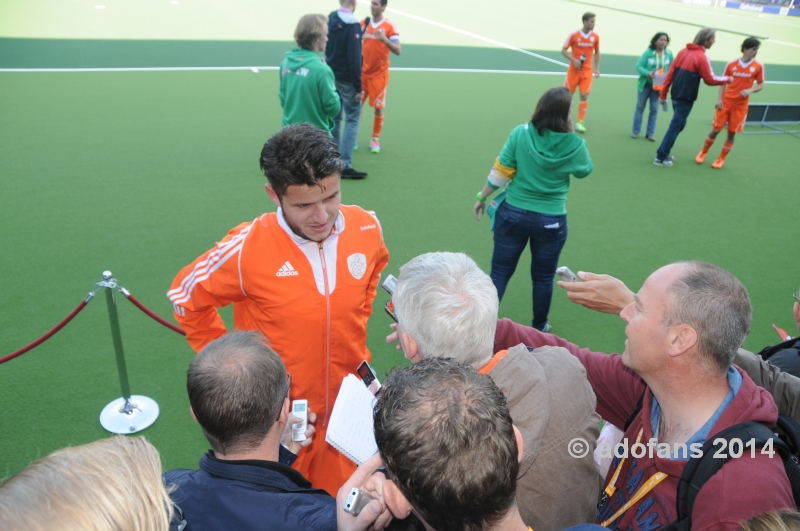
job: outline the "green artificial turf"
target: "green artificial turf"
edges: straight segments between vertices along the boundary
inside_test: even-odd
[[[0,49],[6,52],[0,55],[0,68],[100,68],[247,67],[261,66],[278,67],[286,51],[295,47],[294,43],[286,41],[215,41],[117,40],[0,38]],[[562,75],[566,68],[542,58],[553,59],[562,62],[566,61],[557,50],[527,50],[541,56],[537,57],[502,48],[416,44],[404,44],[402,56],[392,58],[392,66],[396,68],[430,68],[508,70],[547,72]],[[635,67],[638,56],[604,53],[602,57],[602,73],[616,75],[636,75]],[[770,64],[768,74],[768,80],[800,82],[800,64]],[[716,73],[722,74],[727,60],[711,61]]]
[[[0,266],[0,357],[38,338],[79,303],[107,269],[142,302],[164,317],[172,316],[165,293],[177,271],[207,249],[235,225],[274,208],[265,193],[257,159],[262,145],[280,126],[276,71],[171,72],[0,73],[0,245],[5,255]],[[623,279],[635,291],[658,266],[680,259],[705,259],[730,270],[747,285],[754,303],[754,321],[745,346],[753,351],[778,341],[772,322],[792,332],[791,293],[797,289],[798,233],[796,135],[740,135],[723,171],[710,170],[710,163],[721,147],[721,138],[703,167],[692,162],[709,128],[717,89],[705,87],[674,149],[674,168],[653,167],[656,144],[629,137],[636,80],[604,77],[595,82],[586,122],[586,139],[595,164],[594,174],[573,184],[567,204],[570,234],[560,262],[572,269],[608,273]],[[472,216],[473,201],[511,128],[529,118],[542,91],[562,83],[562,76],[436,72],[392,72],[380,156],[367,153],[373,111],[365,109],[354,166],[371,174],[364,182],[343,181],[343,201],[377,211],[391,255],[387,273],[398,274],[399,266],[418,254],[438,250],[466,252],[488,272],[493,245],[487,219],[477,223]],[[33,460],[63,446],[81,444],[106,436],[97,419],[103,406],[120,395],[104,297],[99,296],[64,330],[38,348],[0,367],[0,477],[18,471]],[[276,66],[290,35],[267,41],[232,42],[166,41],[159,35],[128,35],[119,41],[85,30],[72,42],[59,33],[6,31],[0,16],[0,46],[0,67],[231,66]],[[184,371],[193,354],[182,337],[154,322],[120,298],[119,311],[132,392],[154,398],[162,409],[158,421],[143,433],[161,450],[165,468],[193,467],[208,445],[188,413]],[[414,37],[394,66],[531,70],[558,70],[557,66],[508,50],[466,47],[459,39],[435,35],[425,43]],[[615,316],[594,313],[573,304],[556,288],[550,317],[556,333],[591,349],[610,352],[623,349],[624,323]],[[384,341],[390,321],[381,308],[388,297],[380,292],[369,325],[369,345],[380,376],[405,359]],[[501,314],[524,324],[531,320],[529,258],[524,254],[501,305]],[[800,103],[797,85],[769,85],[752,101]],[[640,50],[633,54],[604,54],[605,73],[628,73]],[[766,66],[769,78],[800,82],[795,58]],[[770,22],[725,9],[723,19],[738,31],[752,21],[760,31]],[[527,34],[519,45],[556,57]],[[458,11],[454,24],[466,26],[465,18],[480,19],[480,12]],[[656,137],[661,140],[671,114],[661,115]],[[628,35],[607,33],[612,51]],[[488,27],[519,22],[502,13]],[[792,21],[786,21],[777,37],[790,38]],[[690,8],[666,3],[671,17]],[[566,2],[552,5],[554,10],[586,8]],[[633,9],[622,0],[619,9]]]
[[[107,268],[144,303],[165,317],[172,311],[164,294],[176,272],[239,223],[271,209],[256,162],[262,143],[280,127],[274,72],[150,72],[134,73],[0,74],[0,83],[8,97],[0,99],[0,218],[3,228],[0,243],[6,252],[0,283],[4,303],[0,309],[0,351],[4,354],[32,341],[73,309]],[[786,135],[740,136],[722,172],[692,162],[711,118],[714,90],[706,88],[675,148],[676,164],[672,169],[652,167],[655,144],[628,136],[636,88],[633,79],[600,79],[593,90],[585,135],[597,170],[586,179],[574,182],[568,201],[570,235],[560,261],[573,269],[609,273],[624,279],[634,291],[652,270],[675,259],[704,259],[731,270],[750,288],[755,308],[753,330],[746,344],[752,351],[777,341],[771,322],[791,330],[791,292],[796,289],[797,238],[796,177],[789,153],[798,148],[797,138]],[[377,211],[392,258],[387,271],[396,274],[403,263],[420,253],[437,250],[466,252],[488,271],[492,245],[487,220],[477,223],[471,213],[474,197],[511,128],[528,118],[539,94],[559,80],[547,76],[401,72],[392,74],[381,155],[357,150],[353,165],[371,173],[365,182],[343,181],[343,200]],[[99,296],[65,329],[37,349],[0,367],[0,442],[4,447],[0,474],[11,473],[60,446],[84,443],[105,436],[97,418],[103,406],[119,395],[105,301]],[[120,316],[132,391],[158,400],[162,417],[145,432],[161,451],[167,468],[193,466],[207,444],[188,414],[184,371],[193,354],[182,337],[150,320],[125,300],[120,300]],[[620,351],[624,340],[623,322],[613,316],[597,314],[571,304],[556,288],[551,316],[555,332],[581,345],[604,351]],[[531,318],[528,256],[524,255],[501,306],[501,314],[524,324]],[[379,294],[368,340],[379,374],[404,361],[401,354],[383,342],[390,320],[381,310],[386,294]],[[770,85],[757,100],[792,101],[796,88]],[[359,143],[367,146],[372,112],[366,109]],[[662,137],[669,116],[662,116],[656,136]]]

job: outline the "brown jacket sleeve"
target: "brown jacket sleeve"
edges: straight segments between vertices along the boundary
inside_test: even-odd
[[[790,416],[800,423],[800,379],[790,374],[782,372],[779,368],[758,356],[743,349],[739,349],[734,359],[734,363],[747,372],[756,384],[764,388],[771,393],[779,409],[779,413]]]

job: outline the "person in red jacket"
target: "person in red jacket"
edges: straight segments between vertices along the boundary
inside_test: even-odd
[[[660,100],[664,106],[670,86],[673,103],[673,117],[655,158],[654,165],[668,167],[672,166],[674,158],[670,153],[679,133],[683,130],[697,96],[701,79],[708,85],[722,85],[730,82],[731,78],[726,76],[715,76],[709,59],[705,52],[714,44],[716,30],[712,28],[703,28],[697,34],[692,44],[687,44],[686,48],[678,53],[668,73],[660,94]]]
[[[233,228],[218,244],[179,272],[167,295],[173,304],[175,317],[187,335],[187,341],[196,352],[228,332],[216,309],[233,303],[235,329],[261,331],[282,358],[292,378],[291,399],[308,399],[309,409],[317,414],[317,439],[293,465],[316,486],[334,494],[355,469],[355,465],[325,441],[327,423],[344,376],[355,371],[361,361],[372,359],[366,344],[366,329],[381,272],[389,260],[376,214],[354,206],[340,205],[340,175],[344,167],[334,140],[324,131],[306,122],[288,126],[270,138],[262,150],[260,164],[268,180],[266,191],[279,209]]]
[[[625,432],[629,450],[639,437],[644,444],[690,445],[708,440],[727,427],[750,420],[773,426],[779,411],[768,391],[757,386],[745,372],[731,363],[749,328],[752,308],[745,288],[733,275],[715,266],[700,262],[683,262],[666,266],[653,273],[622,312],[628,338],[623,354],[608,355],[583,349],[556,337],[505,319],[498,321],[495,339],[495,351],[520,343],[535,347],[545,345],[564,346],[582,362],[597,399],[597,412],[615,426],[624,426],[643,396],[642,408]],[[678,451],[665,456],[649,449],[642,458],[616,458],[607,476],[604,501],[598,510],[597,522],[611,529],[641,530],[665,527],[677,519],[675,494],[687,458]],[[739,522],[766,511],[794,507],[791,488],[781,459],[757,451],[754,458],[748,451],[739,459],[731,459],[697,494],[692,517],[692,530],[739,530]]]

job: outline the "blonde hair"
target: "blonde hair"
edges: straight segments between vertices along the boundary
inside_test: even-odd
[[[783,510],[778,511],[771,511],[757,516],[740,524],[742,531],[800,531],[800,513],[795,511]]]
[[[47,531],[167,531],[174,511],[163,482],[161,461],[158,451],[143,437],[114,436],[94,443],[59,450],[35,462],[0,485],[0,527],[4,530]]]
[[[707,40],[715,36],[716,29],[708,27],[704,27],[697,33],[692,43],[699,45],[704,46]]]
[[[309,14],[303,16],[298,23],[294,35],[295,41],[298,47],[305,49],[312,50],[316,40],[323,35],[328,21],[324,15],[318,14]]]

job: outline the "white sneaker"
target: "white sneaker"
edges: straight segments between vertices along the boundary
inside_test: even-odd
[[[653,163],[655,166],[672,167],[673,165],[673,161],[668,158],[662,161],[657,158],[655,158]]]
[[[671,162],[674,162],[674,156],[670,154],[669,156],[668,154],[665,160],[667,160]]]

